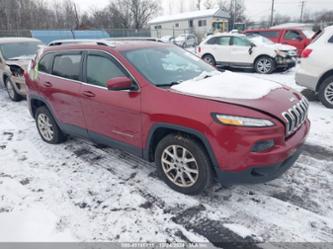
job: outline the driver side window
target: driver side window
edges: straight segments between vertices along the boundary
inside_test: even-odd
[[[96,54],[89,54],[87,58],[87,83],[97,86],[106,87],[107,81],[117,77],[120,77],[127,76],[123,69],[118,64],[117,62],[110,58],[102,55]]]

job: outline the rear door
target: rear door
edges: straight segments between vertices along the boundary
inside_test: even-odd
[[[81,106],[81,93],[80,95],[81,82],[82,52],[63,52],[65,53],[52,54],[46,54],[39,63],[39,70],[40,72],[38,77],[39,89],[41,93],[53,109],[54,114],[58,120],[75,134],[81,136],[85,136],[85,124]],[[50,66],[50,58],[52,63]]]
[[[253,53],[251,53],[251,45],[252,43],[245,37],[232,37],[231,40],[230,58],[230,62],[243,66],[247,66],[252,65],[254,59],[253,57]]]
[[[204,53],[209,53],[213,55],[216,61],[217,62],[221,62],[225,63],[230,62],[231,58],[230,57],[230,36],[216,36],[218,37],[213,37],[209,40],[207,42],[205,45],[205,49]]]
[[[89,135],[93,140],[112,145],[114,143],[119,146],[134,153],[139,151],[135,149],[142,148],[141,131],[141,96],[139,91],[132,92],[126,91],[109,91],[107,88],[107,81],[117,77],[125,76],[131,78],[131,76],[121,64],[110,54],[103,52],[88,52],[85,56],[85,61],[84,66],[85,70],[84,77],[85,84],[81,87],[81,95],[84,96],[81,102],[88,130]],[[133,85],[135,82],[133,78]]]

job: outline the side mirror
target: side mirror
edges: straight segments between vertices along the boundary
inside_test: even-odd
[[[136,90],[135,86],[134,88],[133,85],[133,80],[127,77],[117,77],[112,79],[108,81],[107,82],[107,86],[108,90],[113,91],[121,91],[132,90]]]

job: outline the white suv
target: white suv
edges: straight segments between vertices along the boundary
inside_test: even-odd
[[[257,35],[251,35],[247,36],[240,34],[233,34],[228,33],[210,36],[199,45],[198,50],[198,55],[210,64],[220,66],[225,66],[239,68],[254,68],[258,73],[265,74],[269,74],[274,72],[278,68],[286,70],[296,65],[297,53],[297,49],[292,46],[280,44],[276,44],[264,37]]]
[[[324,30],[302,53],[302,58],[300,64],[297,69],[296,76],[296,83],[301,86],[303,86],[313,91],[318,94],[320,100],[325,106],[329,108],[333,108],[333,59],[332,61],[333,53],[333,25]]]

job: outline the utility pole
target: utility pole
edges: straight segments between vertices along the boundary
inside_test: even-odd
[[[303,21],[304,9],[306,1],[302,0],[304,1],[301,1],[301,10],[300,21],[302,24]]]
[[[232,29],[233,31],[235,27],[236,17],[236,12],[237,4],[236,0],[231,0],[231,11],[233,12],[232,19],[233,19],[232,22]]]
[[[274,14],[275,0],[272,0],[271,14],[270,25],[271,26],[275,25],[274,24]]]

